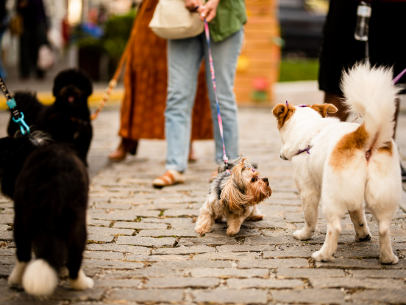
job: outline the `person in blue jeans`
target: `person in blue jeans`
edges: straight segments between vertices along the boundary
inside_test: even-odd
[[[161,176],[153,180],[153,186],[158,188],[184,182],[185,178],[184,173],[187,169],[187,160],[189,152],[191,128],[191,113],[196,91],[198,71],[202,60],[205,59],[206,71],[206,78],[211,106],[215,144],[215,160],[219,163],[223,162],[223,147],[219,128],[215,96],[212,81],[208,56],[208,46],[204,32],[196,37],[176,40],[168,40],[168,88],[165,115],[165,131],[167,143],[166,172]],[[244,36],[243,26],[247,20],[244,0],[211,0],[202,5],[201,0],[185,0],[185,6],[191,11],[197,11],[202,19],[206,18],[209,23],[211,44],[211,50],[216,79],[217,93],[223,125],[226,154],[230,159],[238,157],[238,110],[233,89],[237,63]]]

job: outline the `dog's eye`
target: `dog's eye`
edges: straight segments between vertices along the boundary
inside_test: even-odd
[[[257,180],[256,177],[253,177],[251,180],[251,182],[255,182]]]

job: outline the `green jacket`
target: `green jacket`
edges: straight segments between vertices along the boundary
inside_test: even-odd
[[[245,0],[220,0],[217,9],[215,18],[209,23],[210,33],[211,39],[216,42],[221,41],[240,30],[243,24],[247,23],[247,18],[245,4]]]

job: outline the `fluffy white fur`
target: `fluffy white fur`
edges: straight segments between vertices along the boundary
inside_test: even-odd
[[[17,259],[16,265],[13,269],[13,270],[8,279],[8,283],[10,286],[23,284],[22,283],[22,278],[26,268],[27,264],[28,263],[23,262],[19,262]]]
[[[76,290],[83,290],[93,288],[94,284],[94,282],[92,278],[86,276],[82,269],[80,269],[78,274],[78,278],[75,280],[70,279],[71,287]]]
[[[357,241],[370,239],[370,232],[366,222],[364,211],[364,199],[379,224],[380,263],[396,264],[399,260],[392,252],[389,229],[391,221],[401,199],[401,178],[398,153],[396,145],[392,139],[393,129],[393,117],[395,110],[395,99],[399,90],[392,83],[392,73],[390,69],[371,68],[367,65],[357,65],[343,77],[342,87],[350,110],[365,113],[363,126],[358,124],[342,122],[334,118],[323,118],[320,113],[309,107],[292,107],[289,118],[283,116],[284,104],[277,105],[274,109],[274,114],[283,125],[279,127],[282,141],[281,158],[291,160],[293,168],[293,175],[301,196],[305,219],[305,225],[303,229],[294,232],[294,237],[300,240],[310,239],[316,228],[318,217],[318,206],[320,202],[328,224],[326,238],[323,247],[311,256],[317,261],[328,261],[333,259],[341,229],[340,220],[348,210],[354,226]],[[347,150],[342,144],[345,139],[360,131],[362,127],[367,135],[362,147],[357,148],[348,141]],[[305,149],[310,144],[310,154],[304,153],[298,154],[299,150]]]
[[[44,259],[38,259],[33,261],[28,264],[22,278],[22,284],[26,292],[29,294],[37,296],[46,296],[52,294],[56,287],[58,283],[58,276],[56,272]]]

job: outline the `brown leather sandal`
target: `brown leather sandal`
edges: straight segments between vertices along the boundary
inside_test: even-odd
[[[126,157],[127,153],[134,155],[136,154],[138,145],[138,140],[134,140],[123,138],[122,139],[117,149],[108,156],[108,158],[112,161],[116,161],[116,162],[124,160]]]

